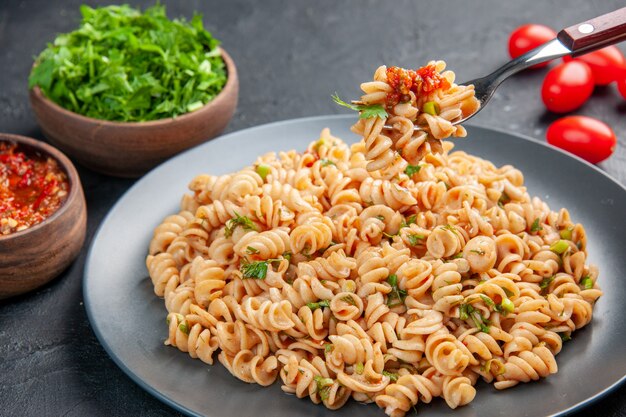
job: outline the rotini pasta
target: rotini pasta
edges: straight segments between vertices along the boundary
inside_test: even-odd
[[[349,146],[326,130],[303,152],[268,153],[237,173],[219,176],[199,175],[189,183],[190,194],[183,196],[180,213],[169,216],[155,229],[146,262],[156,295],[164,298],[167,312],[167,343],[211,365],[216,358],[239,380],[266,386],[280,380],[284,391],[336,410],[351,398],[380,406],[389,416],[401,417],[412,408],[440,396],[452,409],[473,401],[479,377],[499,390],[557,373],[556,356],[572,333],[591,322],[594,305],[601,295],[597,267],[587,264],[587,239],[583,226],[572,221],[566,208],[554,213],[544,202],[527,194],[522,173],[511,166],[496,167],[490,162],[454,149],[443,137],[466,135],[463,128],[452,123],[478,108],[471,86],[454,85],[454,74],[441,62],[432,62],[417,71],[378,67],[373,81],[362,84],[364,108],[379,105],[388,117],[363,115],[353,128],[364,140]],[[412,130],[416,124],[426,129],[417,134]]]

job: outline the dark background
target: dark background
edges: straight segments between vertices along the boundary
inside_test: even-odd
[[[241,84],[238,111],[226,131],[233,131],[277,120],[342,112],[329,98],[335,90],[343,97],[358,97],[358,83],[370,79],[376,66],[383,64],[416,67],[432,59],[444,59],[462,81],[486,74],[507,60],[507,35],[516,27],[528,22],[547,24],[556,30],[624,6],[623,0],[591,0],[527,2],[523,1],[387,1],[189,1],[161,1],[168,6],[169,17],[192,16],[194,10],[203,12],[205,24],[222,42],[237,64]],[[87,244],[78,259],[62,276],[35,292],[0,303],[0,416],[163,416],[177,414],[142,390],[114,365],[96,339],[88,323],[82,300],[82,274],[87,248],[104,215],[134,181],[105,177],[78,166],[87,200],[89,215]],[[80,0],[0,1],[0,131],[43,138],[30,109],[27,96],[27,77],[34,58],[57,33],[73,30],[78,24]],[[509,130],[544,140],[547,125],[558,117],[545,111],[540,98],[540,88],[546,69],[521,74],[503,84],[489,105],[472,121],[477,124]],[[626,103],[612,86],[597,89],[589,102],[576,112],[601,119],[613,127],[620,141],[614,155],[599,166],[622,183],[626,183]],[[626,416],[626,387],[623,386],[575,415]],[[130,2],[145,7],[152,1]]]

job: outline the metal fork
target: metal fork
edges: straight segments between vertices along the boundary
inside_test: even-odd
[[[577,56],[613,44],[626,40],[626,7],[569,27],[560,31],[556,38],[536,48],[517,58],[510,61],[487,76],[462,83],[462,85],[475,85],[475,96],[480,103],[478,110],[462,119],[454,121],[453,125],[462,123],[475,116],[490,100],[498,86],[506,79],[516,73],[537,64],[568,55]],[[425,128],[420,126],[415,126],[414,130],[419,131]],[[385,124],[384,128],[389,130],[394,128]],[[363,104],[355,100],[354,104]]]

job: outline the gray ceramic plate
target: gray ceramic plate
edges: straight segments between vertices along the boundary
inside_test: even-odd
[[[244,416],[383,416],[384,412],[374,405],[363,405],[352,402],[337,412],[331,412],[306,400],[283,394],[278,383],[269,388],[244,383],[232,377],[219,363],[211,367],[163,343],[167,333],[164,302],[155,296],[144,264],[147,248],[154,228],[167,215],[175,211],[189,181],[198,173],[224,174],[251,164],[257,155],[274,150],[303,149],[327,125],[335,135],[351,142],[357,138],[348,130],[355,116],[324,116],[275,123],[232,133],[197,147],[161,165],[139,181],[124,195],[107,216],[93,242],[85,269],[84,290],[86,308],[97,337],[115,362],[137,383],[160,400],[185,413],[217,417]],[[626,269],[626,231],[623,217],[626,212],[626,190],[595,167],[542,144],[523,137],[480,127],[469,127],[469,139],[457,140],[458,148],[491,160],[497,165],[512,164],[524,172],[529,192],[546,200],[553,209],[568,207],[573,219],[584,224],[588,233],[590,261],[601,266],[600,283],[605,294],[598,302],[591,325],[577,333],[558,356],[559,373],[547,379],[499,392],[481,382],[476,399],[469,405],[454,411],[454,416],[541,416],[567,413],[603,395],[625,379],[626,365],[623,355],[626,342],[626,322],[623,318],[623,302],[626,298],[626,285],[623,274]],[[435,416],[450,415],[450,409],[438,398],[430,405],[419,404],[422,415]]]

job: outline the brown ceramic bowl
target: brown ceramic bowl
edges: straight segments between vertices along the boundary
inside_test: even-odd
[[[222,56],[225,62],[228,78],[223,90],[211,101],[199,110],[172,118],[143,122],[112,122],[87,117],[65,109],[45,97],[37,86],[30,90],[30,102],[42,131],[51,143],[86,167],[105,174],[122,177],[138,177],[167,158],[216,136],[224,130],[234,113],[237,104],[239,87],[236,67],[230,56],[222,49]]]
[[[60,274],[76,257],[80,251],[84,242],[86,229],[86,204],[79,176],[70,160],[62,153],[48,144],[18,135],[0,134],[0,141],[16,142],[19,148],[28,151],[35,151],[54,158],[67,175],[70,186],[69,195],[58,210],[42,222],[27,229],[7,235],[0,235],[0,299],[2,299],[30,291],[46,283]]]

